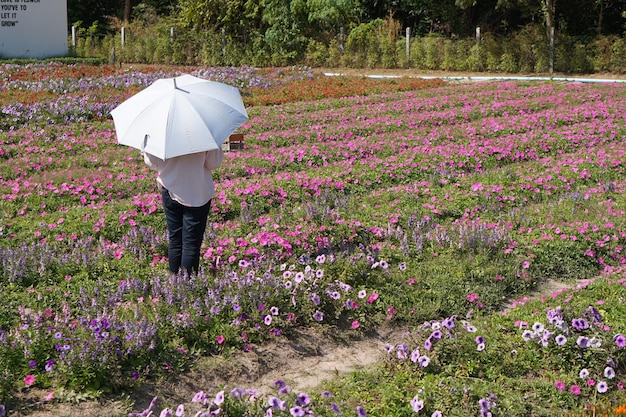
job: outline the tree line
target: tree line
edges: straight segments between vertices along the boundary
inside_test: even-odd
[[[116,58],[129,62],[221,65],[288,65],[304,63],[331,66],[378,66],[391,67],[419,65],[427,69],[516,71],[551,71],[556,66],[559,71],[624,71],[626,20],[626,0],[287,0],[130,0],[68,0],[68,23],[78,30],[81,40],[74,52],[80,56],[105,56],[113,50]],[[420,39],[419,45],[410,45],[418,51],[404,52],[403,38],[408,27],[411,39]],[[119,32],[123,26],[131,36],[126,48],[120,48]],[[471,51],[474,36],[478,42],[483,37],[486,46]],[[428,37],[440,39],[436,44],[429,41]]]
[[[160,17],[174,19],[180,25],[197,30],[224,30],[230,33],[243,32],[258,32],[271,36],[280,27],[280,36],[286,38],[299,36],[320,39],[343,28],[347,30],[354,26],[391,16],[403,27],[410,27],[417,37],[436,32],[445,36],[467,37],[474,33],[476,26],[497,35],[505,35],[533,23],[545,23],[547,18],[561,32],[569,36],[622,35],[626,29],[626,0],[390,0],[142,0],[68,0],[68,16],[70,25],[78,24],[84,27],[97,26],[100,31],[111,30],[110,20],[129,21],[142,16],[148,10]]]

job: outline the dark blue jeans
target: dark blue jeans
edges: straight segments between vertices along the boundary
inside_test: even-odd
[[[162,199],[167,225],[169,238],[168,255],[170,272],[177,273],[182,270],[190,274],[198,272],[201,246],[206,226],[211,201],[200,207],[188,207],[181,204],[172,199],[168,191],[165,189],[162,190]]]

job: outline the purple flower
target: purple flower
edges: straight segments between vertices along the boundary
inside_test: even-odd
[[[206,398],[206,396],[204,392],[202,391],[200,391],[196,393],[192,399],[192,403],[193,401],[195,403],[204,401]]]
[[[437,410],[434,412],[433,413],[431,417],[443,417],[443,415],[441,411]]]
[[[604,376],[608,379],[613,379],[615,376],[615,372],[613,368],[609,366],[607,366],[604,370]]]
[[[309,404],[310,403],[310,399],[309,395],[305,393],[302,393],[297,396],[296,401],[299,405],[305,406]]]
[[[588,338],[584,336],[580,336],[577,340],[577,345],[582,348],[585,348],[589,346],[589,340]]]
[[[406,359],[406,358],[408,355],[408,345],[405,343],[404,343],[397,346],[397,358],[400,359]]]
[[[51,359],[47,361],[46,362],[45,367],[45,371],[48,372],[52,371],[53,367],[54,363],[55,365],[55,360]]]
[[[414,412],[418,413],[419,411],[423,409],[424,405],[424,401],[419,399],[417,395],[410,401],[410,404]]]
[[[289,409],[291,416],[296,417],[304,417],[306,413],[304,409],[302,407],[298,406],[295,406]]]
[[[482,398],[478,401],[479,403],[480,408],[481,406],[481,410],[488,410],[490,407],[490,403],[488,398]]]
[[[230,391],[230,395],[234,398],[238,400],[241,400],[243,396],[244,392],[244,390],[243,389],[239,387],[235,387]]]
[[[277,397],[271,396],[268,400],[268,406],[274,409],[276,409],[284,411],[286,408],[286,402],[281,400]]]
[[[224,392],[223,390],[219,392],[218,392],[215,397],[214,400],[214,404],[218,406],[222,404],[224,401]]]
[[[420,356],[418,359],[419,366],[422,368],[424,368],[428,366],[430,362],[430,358],[426,356]]]
[[[567,342],[567,338],[564,335],[560,334],[557,337],[556,335],[555,342],[558,344],[556,345],[563,346]]]
[[[478,336],[475,338],[475,342],[478,344],[484,344],[485,342],[484,337],[482,336]]]
[[[313,314],[313,318],[314,320],[319,322],[323,321],[324,315],[323,313],[318,310]]]
[[[616,334],[613,339],[616,345],[620,348],[622,348],[626,346],[626,338],[621,334]]]
[[[281,395],[285,394],[290,392],[291,388],[289,385],[285,385],[278,389],[278,394]]]
[[[608,389],[608,384],[604,381],[599,381],[597,385],[597,392],[600,393],[605,393]]]
[[[411,354],[410,358],[413,363],[415,363],[418,361],[420,354],[419,349],[415,348],[411,353]]]
[[[310,297],[311,300],[316,306],[320,304],[320,297],[316,294],[311,294]]]
[[[587,321],[581,318],[577,318],[572,320],[572,325],[576,330],[581,331],[589,328],[589,325]]]
[[[430,338],[429,338],[424,341],[424,347],[426,350],[430,350],[432,347],[432,343]]]
[[[367,415],[366,411],[362,406],[358,406],[356,410],[357,412],[357,416],[360,417],[366,417]]]
[[[442,321],[442,325],[446,328],[449,329],[453,329],[455,326],[455,321],[454,321],[456,317],[454,316],[450,316],[452,317],[447,318]]]
[[[594,322],[597,323],[601,323],[603,320],[602,316],[598,310],[595,307],[591,306],[588,309],[588,310],[593,318]]]

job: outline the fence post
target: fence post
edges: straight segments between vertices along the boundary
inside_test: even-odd
[[[223,58],[225,58],[226,52],[225,47],[226,49],[226,41],[225,32],[225,28],[222,28],[221,32],[222,36],[222,54]]]
[[[170,41],[173,41],[174,39],[174,27],[170,27]]]
[[[410,60],[409,62],[410,56],[410,27],[407,27],[406,30],[406,54],[407,66],[411,67],[410,66]]]
[[[125,44],[125,27],[122,27],[121,30],[121,45],[122,49],[124,48]]]
[[[340,27],[340,43],[339,45],[340,51],[343,55],[344,51],[344,26]]]
[[[76,46],[76,30],[75,26],[72,26],[71,30],[72,46],[75,50]]]
[[[480,32],[480,26],[477,26],[476,29],[476,45],[479,46],[480,46],[481,37]]]

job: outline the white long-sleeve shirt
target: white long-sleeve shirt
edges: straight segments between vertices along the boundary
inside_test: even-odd
[[[201,207],[214,197],[215,188],[212,176],[212,171],[218,168],[222,162],[225,154],[220,149],[190,154],[164,160],[144,152],[144,160],[147,165],[158,172],[157,182],[169,191],[171,198],[185,206],[194,207]]]

